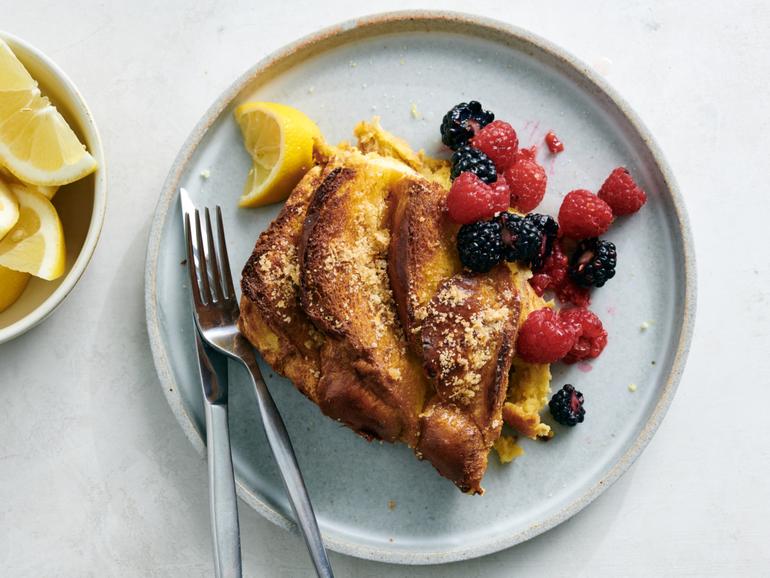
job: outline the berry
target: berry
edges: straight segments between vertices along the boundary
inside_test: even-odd
[[[513,164],[522,160],[535,160],[537,151],[537,147],[534,145],[528,148],[522,148],[517,150],[514,156],[512,163]]]
[[[500,196],[498,198],[505,199],[506,206],[509,202],[510,196],[510,190],[506,180],[503,178],[498,178],[495,182],[490,185],[495,191],[495,194]]]
[[[503,256],[509,262],[518,261],[528,265],[538,257],[543,241],[543,234],[536,224],[516,214],[505,211],[499,215],[498,219],[502,228]]]
[[[556,312],[549,308],[543,308],[530,313],[519,331],[517,342],[517,352],[523,360],[532,363],[552,363],[560,360],[571,350],[574,345],[576,338],[575,330],[572,326],[563,323]]]
[[[512,126],[508,123],[500,120],[495,120],[480,130],[470,141],[474,147],[484,152],[488,157],[492,159],[498,171],[502,171],[512,164],[518,147],[518,138],[516,133]]]
[[[453,182],[447,197],[447,207],[450,219],[455,222],[461,224],[470,223],[493,216],[496,212],[505,211],[508,207],[508,199],[505,189],[492,187],[486,184],[473,173],[467,172],[462,174]]]
[[[571,384],[567,384],[554,394],[549,403],[549,408],[552,415],[557,422],[563,425],[572,427],[584,421],[585,411],[583,407],[584,399],[583,394],[575,389]]]
[[[543,265],[546,259],[551,255],[554,243],[558,235],[559,228],[557,223],[551,216],[535,213],[531,213],[524,217],[541,231],[541,245],[536,256],[531,260],[531,267],[534,269],[540,269]]]
[[[557,297],[561,303],[570,303],[577,306],[586,306],[590,304],[590,294],[587,288],[577,286],[567,275],[568,264],[569,260],[560,241],[556,241],[553,245],[551,254],[545,259],[542,267],[534,268],[535,274],[530,278],[529,283],[537,294],[542,296],[547,289],[555,292]]]
[[[588,190],[578,189],[568,193],[563,200],[558,217],[560,227],[563,235],[576,239],[581,239],[599,236],[606,232],[613,220],[613,213],[609,205]]]
[[[595,238],[581,241],[570,259],[568,271],[570,278],[577,284],[583,287],[601,287],[610,279],[614,277],[617,258],[615,245],[608,241]]]
[[[522,158],[504,171],[503,175],[508,184],[511,194],[509,203],[519,211],[525,213],[532,211],[539,205],[545,195],[547,180],[545,169],[532,159]]]
[[[576,307],[560,310],[560,319],[573,327],[578,337],[570,352],[564,357],[563,361],[568,364],[587,359],[593,359],[599,356],[607,344],[607,333],[603,326],[601,321],[594,313],[583,307]]]
[[[454,150],[468,142],[478,130],[491,123],[494,119],[494,113],[483,110],[482,105],[475,100],[468,103],[460,103],[447,112],[442,121],[440,129],[442,141],[445,145]]]
[[[452,163],[451,178],[456,179],[462,172],[470,172],[475,174],[482,180],[488,184],[494,183],[497,179],[497,173],[494,162],[483,152],[471,146],[466,145],[460,147],[453,153],[451,161]]]
[[[568,276],[556,291],[556,295],[561,304],[571,304],[580,307],[587,307],[590,303],[590,292],[588,288],[579,286],[572,281]]]
[[[545,141],[549,149],[552,154],[556,154],[563,151],[565,147],[562,141],[557,137],[553,131],[549,131],[545,137]]]
[[[622,167],[618,167],[612,171],[599,190],[598,196],[610,206],[614,215],[618,216],[631,214],[636,212],[646,203],[647,195],[635,182],[628,171]]]
[[[470,270],[476,272],[487,272],[502,260],[502,254],[501,225],[495,220],[479,221],[474,223],[462,225],[457,236],[457,245],[461,263]]]

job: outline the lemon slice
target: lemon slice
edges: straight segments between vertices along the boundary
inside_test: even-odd
[[[19,216],[19,208],[18,201],[9,188],[1,179],[0,182],[0,240],[14,227],[18,220]]]
[[[49,200],[39,193],[22,186],[15,186],[14,192],[19,204],[19,218],[15,225],[0,242],[0,265],[16,271],[26,272],[44,279],[50,280],[60,277],[65,271],[65,246],[62,226],[55,209]]]
[[[0,182],[4,181],[7,185],[22,184],[40,193],[50,200],[54,197],[59,188],[58,186],[54,186],[36,185],[28,183],[23,183],[4,167],[0,166]]]
[[[16,271],[0,266],[0,313],[16,302],[23,292],[31,276],[28,273]]]
[[[254,160],[254,164],[248,175],[239,204],[243,207],[256,207],[284,200],[290,193],[302,177],[313,165],[313,150],[315,139],[320,138],[321,134],[316,124],[300,111],[290,106],[267,102],[248,102],[236,108],[234,115],[243,135],[245,147]]]
[[[21,180],[32,184],[49,186],[66,184],[78,180],[97,169],[96,162],[58,111],[46,97],[42,96],[36,82],[29,74],[4,41],[0,40],[0,163]]]

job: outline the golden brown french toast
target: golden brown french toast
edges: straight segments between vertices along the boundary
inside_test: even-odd
[[[276,371],[286,376],[327,415],[341,421],[366,438],[405,442],[465,492],[480,493],[490,448],[499,437],[503,419],[529,437],[545,437],[550,429],[539,421],[539,412],[548,396],[549,366],[532,366],[513,359],[517,329],[529,311],[545,305],[526,283],[528,271],[502,264],[483,276],[462,271],[455,245],[457,227],[444,216],[444,203],[449,184],[449,164],[412,151],[406,143],[383,130],[376,121],[357,125],[358,147],[316,144],[316,163],[293,191],[279,215],[259,239],[243,271],[240,329]]]
[[[487,465],[488,454],[502,427],[502,407],[506,397],[509,370],[514,352],[520,310],[516,272],[504,264],[496,267],[489,273],[480,276],[462,271],[455,246],[457,225],[451,224],[444,214],[445,188],[425,180],[406,177],[395,186],[391,215],[393,232],[389,252],[388,270],[400,318],[412,349],[423,361],[425,371],[436,391],[423,412],[418,452],[433,463],[441,474],[455,482],[465,492],[482,493],[480,482]]]
[[[302,307],[316,326],[326,335],[326,342],[321,349],[321,376],[317,386],[317,402],[325,413],[348,424],[360,433],[388,441],[402,440],[414,447],[418,437],[418,416],[423,407],[427,385],[418,360],[409,352],[396,314],[386,269],[387,252],[390,239],[387,202],[391,185],[406,173],[417,174],[401,163],[383,158],[349,155],[341,166],[331,171],[317,189],[309,206],[299,247]]]
[[[520,307],[517,289],[507,267],[502,265],[483,275],[459,273],[442,282],[436,293],[426,306],[426,315],[420,330],[425,371],[435,387],[435,395],[427,404],[422,416],[418,452],[431,461],[441,474],[452,480],[464,492],[483,493],[480,483],[486,469],[489,451],[500,434],[503,423],[501,413],[507,390],[509,370],[513,355]]]
[[[242,272],[239,329],[260,352],[266,361],[276,371],[290,379],[296,387],[313,401],[317,400],[316,387],[320,374],[320,349],[324,339],[301,308],[299,297],[299,258],[297,249],[310,200],[325,176],[325,166],[319,165],[312,168],[294,189],[278,216],[257,240],[255,247]]]

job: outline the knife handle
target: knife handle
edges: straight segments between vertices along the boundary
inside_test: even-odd
[[[210,499],[210,511],[214,550],[215,574],[217,578],[242,578],[241,566],[240,536],[236,494],[228,426],[228,412],[227,405],[204,402],[206,422]]]
[[[307,547],[318,578],[334,578],[333,572],[324,545],[313,509],[287,430],[273,399],[265,383],[250,345],[240,336],[241,343],[239,359],[248,370],[253,382],[264,429],[271,449],[279,468],[290,503],[296,517],[298,526]]]

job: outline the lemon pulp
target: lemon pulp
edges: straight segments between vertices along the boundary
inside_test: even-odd
[[[234,114],[243,136],[245,147],[253,159],[253,165],[247,177],[239,205],[246,207],[256,207],[284,200],[290,193],[302,177],[313,165],[313,150],[315,141],[321,136],[320,130],[304,113],[290,106],[268,102],[248,102],[237,107]]]
[[[57,186],[75,181],[94,171],[97,167],[96,162],[58,111],[40,91],[36,83],[5,42],[0,39],[0,163],[20,180],[37,185],[48,186]]]

